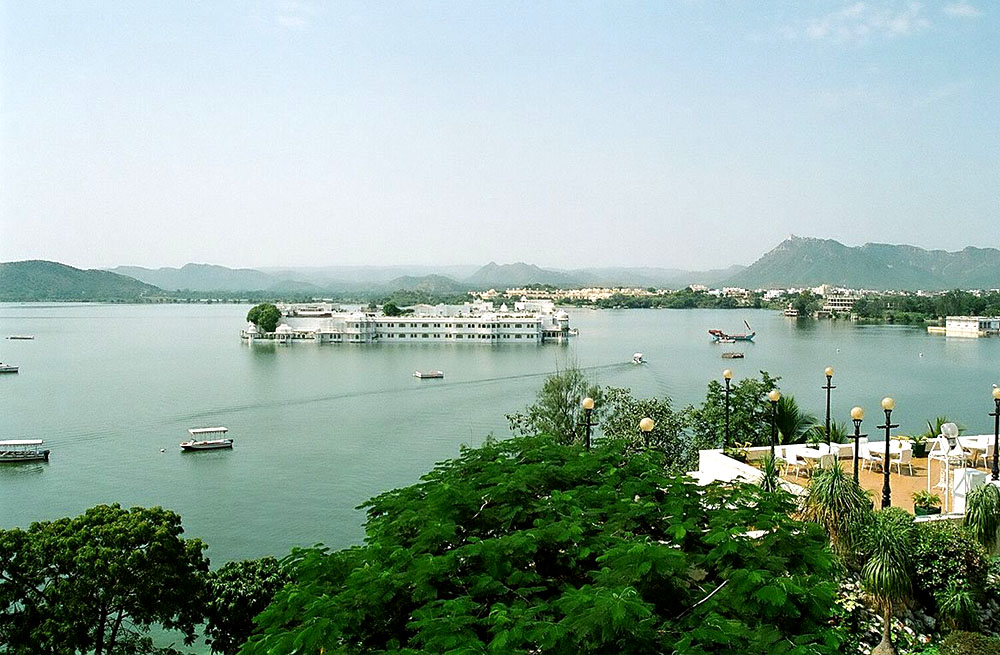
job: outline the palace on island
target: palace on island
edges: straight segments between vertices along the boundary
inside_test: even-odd
[[[328,303],[298,304],[278,304],[283,319],[274,332],[264,333],[251,323],[242,330],[241,337],[248,342],[265,339],[280,342],[308,340],[320,343],[353,343],[400,342],[484,344],[509,343],[537,344],[549,341],[563,341],[576,334],[570,327],[568,314],[564,311],[557,311],[552,301],[522,298],[510,308],[505,303],[496,308],[492,302],[480,301],[458,305],[414,305],[406,315],[389,316],[380,311],[347,311]]]

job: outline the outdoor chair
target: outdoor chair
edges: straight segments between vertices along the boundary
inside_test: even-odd
[[[869,449],[869,445],[866,441],[858,444],[858,457],[862,471],[866,462],[870,471],[875,463],[881,461],[880,459],[872,455]]]
[[[825,469],[829,469],[834,467],[836,463],[837,459],[835,454],[828,453],[821,456],[817,465],[814,470]]]
[[[912,456],[912,448],[903,448],[897,453],[890,453],[890,459],[889,464],[890,470],[893,465],[897,466],[897,471],[901,476],[901,469],[902,465],[908,466],[910,475],[913,475],[913,471],[911,462]]]
[[[983,459],[983,464],[984,468],[989,468],[991,464],[990,463],[994,457],[995,447],[994,441],[988,439],[985,450],[979,453],[978,457]]]
[[[794,468],[795,470],[795,476],[798,477],[801,471],[804,469],[808,470],[808,463],[798,455],[793,447],[785,447],[783,453],[784,451],[783,457],[786,462],[786,473]]]

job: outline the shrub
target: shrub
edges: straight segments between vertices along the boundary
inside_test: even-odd
[[[917,524],[913,558],[917,598],[929,607],[933,606],[942,611],[941,602],[951,598],[956,602],[945,603],[953,609],[958,609],[956,595],[968,592],[973,597],[981,596],[985,588],[989,561],[985,550],[967,529],[960,525],[944,522]],[[945,616],[954,616],[954,612],[944,611]]]
[[[975,632],[953,631],[947,635],[940,645],[940,655],[996,655],[1000,650],[1000,638],[990,637]]]

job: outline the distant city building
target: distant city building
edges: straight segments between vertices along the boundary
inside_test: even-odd
[[[996,335],[1000,334],[1000,317],[958,316],[946,316],[945,335],[952,337],[978,337]]]

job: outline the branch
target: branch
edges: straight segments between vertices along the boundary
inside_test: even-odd
[[[727,579],[717,586],[715,589],[702,599],[686,610],[676,617],[676,619],[680,619],[714,596],[718,592],[726,585],[728,584],[729,580]]]

